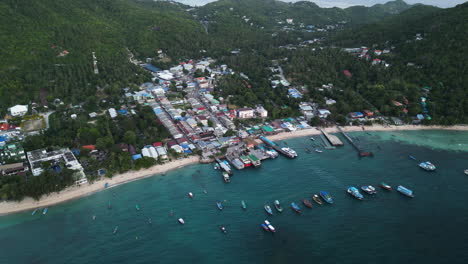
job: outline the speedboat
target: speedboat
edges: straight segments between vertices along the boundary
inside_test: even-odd
[[[361,186],[361,189],[365,192],[369,194],[376,194],[377,192],[375,188],[373,186],[369,185],[370,186]]]
[[[348,193],[354,197],[359,200],[362,200],[364,198],[362,194],[361,194],[357,188],[350,186],[347,190]]]
[[[222,231],[225,235],[227,232],[227,231],[225,227],[224,226],[220,226],[221,233]]]
[[[333,204],[334,202],[332,198],[328,193],[324,191],[320,191],[320,195],[324,201],[330,204]]]
[[[31,214],[31,215],[35,215],[38,210],[39,209],[35,209]]]
[[[178,221],[180,224],[184,225],[185,223],[184,219],[183,218],[179,218]]]
[[[322,205],[323,203],[320,198],[317,194],[314,194],[312,197],[312,198],[317,204]]]
[[[93,215],[92,218],[94,221],[96,219],[96,215]]]
[[[189,198],[193,198],[194,196],[192,192],[189,192],[188,194]]]
[[[436,169],[435,165],[428,161],[424,162],[422,162],[418,164],[419,167],[427,171],[435,171]]]
[[[303,199],[302,201],[305,206],[309,208],[312,208],[313,207],[312,203],[308,200],[307,199]]]
[[[404,195],[405,195],[412,198],[414,197],[413,191],[403,186],[399,185],[397,188],[397,192],[398,191]]]
[[[241,205],[244,210],[247,209],[247,206],[245,201],[243,199],[241,202]]]
[[[223,208],[222,202],[221,201],[217,201],[216,203],[219,210],[222,210]]]
[[[296,203],[292,202],[291,205],[291,207],[295,212],[300,213],[301,213],[301,209],[300,208]]]
[[[275,231],[276,233],[276,229],[272,226],[268,220],[265,220],[264,222],[267,226],[269,230],[270,231],[274,233]]]
[[[380,187],[381,187],[386,190],[391,191],[392,189],[392,187],[384,182],[382,182],[380,183]]]
[[[318,149],[315,149],[315,152],[320,153],[324,152],[323,151]]]
[[[274,205],[277,211],[281,213],[283,210],[283,209],[279,201],[280,200],[275,200],[274,203]]]
[[[310,137],[310,140],[314,141],[316,140],[312,137]]]
[[[150,218],[148,218],[148,224],[152,225],[150,224],[152,224],[152,219]]]
[[[261,226],[265,232],[266,231],[269,232],[270,231],[267,225],[263,223],[262,222]]]
[[[118,230],[118,226],[116,226],[113,231],[113,234],[116,234]]]
[[[47,212],[48,210],[48,208],[44,208],[42,213],[43,213],[44,216]]]
[[[273,212],[270,206],[268,205],[264,205],[264,208],[266,212],[270,215],[273,215]]]
[[[227,172],[223,172],[223,179],[225,183],[230,183],[230,177],[228,173]]]
[[[139,205],[137,204],[136,203],[135,207],[138,212],[140,209]]]

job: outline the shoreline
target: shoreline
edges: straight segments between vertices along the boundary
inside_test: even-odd
[[[10,214],[41,208],[58,204],[81,198],[106,189],[130,182],[149,177],[172,170],[181,168],[190,165],[200,163],[200,157],[193,156],[188,158],[172,161],[162,165],[156,165],[150,168],[137,171],[130,171],[122,174],[118,174],[111,178],[105,178],[91,184],[87,184],[80,186],[75,186],[67,188],[58,193],[53,193],[45,196],[38,201],[28,197],[19,202],[11,201],[5,201],[0,203],[0,216]],[[350,126],[342,127],[343,132],[361,132],[397,131],[422,130],[435,130],[468,131],[468,125],[445,126],[416,126],[412,125],[394,126],[372,125],[374,126],[365,126],[363,131],[362,126]],[[268,136],[269,140],[275,141],[293,138],[317,135],[321,133],[317,128],[313,127],[312,128],[290,132],[284,132],[279,134]],[[322,129],[329,133],[339,133],[337,127],[330,127]],[[104,188],[105,183],[109,184],[109,188]]]

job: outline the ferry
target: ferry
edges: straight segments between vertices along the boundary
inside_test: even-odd
[[[292,149],[288,147],[284,147],[280,149],[285,153],[286,153],[287,156],[291,158],[294,158],[298,156],[296,152],[297,151],[295,151]]]
[[[320,195],[324,201],[330,204],[333,204],[334,202],[332,198],[328,193],[324,191],[320,191]]]
[[[323,203],[319,196],[316,194],[315,193],[312,197],[312,198],[317,204],[322,205]]]
[[[263,223],[262,222],[261,226],[265,232],[266,231],[269,232],[270,231],[267,225]]]
[[[223,206],[221,201],[217,201],[216,203],[219,210],[223,210]]]
[[[116,226],[113,231],[113,234],[116,234],[118,230],[118,226]]]
[[[179,218],[178,221],[180,224],[184,225],[185,223],[184,219],[183,218]]]
[[[44,208],[43,211],[43,215],[45,215],[47,213],[48,209],[49,208]]]
[[[247,206],[245,201],[243,199],[241,202],[241,206],[244,210],[247,209]]]
[[[135,207],[138,212],[140,209],[139,205],[137,204],[136,203]]]
[[[369,194],[376,194],[377,192],[375,188],[373,186],[369,185],[370,186],[361,186],[361,189],[365,192]]]
[[[225,183],[230,183],[230,177],[228,173],[227,172],[223,172],[223,179]]]
[[[193,198],[194,196],[192,192],[189,192],[188,194],[189,198]]]
[[[38,210],[39,209],[35,209],[31,214],[31,215],[35,215]]]
[[[269,230],[270,231],[274,233],[276,232],[276,229],[272,226],[268,220],[265,220],[264,222],[267,226]]]
[[[380,183],[380,187],[381,187],[386,190],[391,191],[392,189],[392,187],[384,182],[382,182]]]
[[[281,213],[283,210],[283,209],[279,201],[280,200],[275,200],[274,203],[274,205],[277,211]]]
[[[313,207],[312,203],[308,200],[307,199],[303,199],[302,201],[305,206],[309,208],[312,208]]]
[[[227,231],[225,227],[224,226],[220,226],[221,233],[222,232],[225,234],[227,234]]]
[[[291,205],[291,207],[295,212],[300,213],[301,213],[301,209],[300,208],[296,203],[292,202]]]
[[[354,197],[359,200],[362,200],[364,198],[362,194],[361,194],[357,188],[350,186],[347,190],[348,193]]]
[[[428,161],[424,162],[422,162],[418,164],[419,167],[427,171],[435,171],[436,169],[435,165]]]
[[[405,187],[400,185],[397,187],[397,191],[398,191],[403,194],[409,197],[413,198],[414,196],[413,191],[409,189],[408,189]]]
[[[270,215],[273,215],[273,212],[270,206],[268,205],[264,205],[264,208],[266,212]]]

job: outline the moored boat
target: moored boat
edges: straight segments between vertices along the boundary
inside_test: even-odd
[[[284,147],[280,149],[284,152],[283,153],[287,155],[287,157],[292,158],[294,158],[298,156],[296,151],[288,147]]]
[[[295,212],[300,213],[301,213],[301,209],[300,208],[296,203],[292,202],[291,205],[291,207]]]
[[[189,198],[193,198],[194,196],[192,192],[189,192],[188,194]]]
[[[226,230],[225,226],[220,226],[221,233],[222,231],[225,235],[227,232],[227,228]]]
[[[217,201],[216,203],[219,210],[223,210],[223,206],[221,201]]]
[[[373,186],[369,185],[364,185],[366,186],[361,186],[361,189],[365,192],[372,195],[372,194],[376,194],[377,192],[375,188]]]
[[[263,230],[269,232],[270,231],[267,225],[263,223],[262,222],[261,226]]]
[[[48,210],[48,208],[44,208],[42,213],[43,213],[44,216],[47,212]]]
[[[382,182],[380,183],[380,187],[381,187],[386,190],[391,191],[392,189],[392,187],[384,182]]]
[[[362,194],[360,193],[358,189],[352,186],[347,189],[347,192],[354,197],[359,200],[362,200],[364,198]]]
[[[312,208],[313,207],[312,203],[308,200],[307,199],[303,199],[302,201],[305,206],[309,208]]]
[[[276,230],[271,224],[268,220],[265,220],[264,222],[267,226],[269,230],[270,231],[274,233],[275,231],[276,233]]]
[[[270,206],[268,205],[264,205],[264,208],[266,212],[270,215],[273,215],[273,212]]]
[[[312,137],[310,137],[310,140],[314,141],[316,140]]]
[[[331,196],[332,195],[330,195],[326,192],[324,191],[320,191],[320,195],[324,201],[330,204],[333,204],[334,202]]]
[[[35,215],[38,210],[39,209],[35,209],[31,214],[31,215]]]
[[[312,197],[312,198],[317,204],[322,205],[323,203],[319,196],[316,194],[315,193]]]
[[[183,218],[179,218],[178,221],[180,224],[184,225],[185,223],[184,219]]]
[[[277,211],[281,213],[283,210],[283,208],[280,203],[279,200],[275,200],[274,203],[274,205]]]
[[[397,192],[398,191],[404,195],[405,195],[412,198],[414,197],[413,191],[403,186],[399,185],[397,188]]]
[[[227,172],[223,172],[223,179],[225,183],[230,183],[230,177],[228,173]]]
[[[428,161],[424,162],[422,162],[418,164],[419,167],[427,171],[434,171],[436,170],[436,166],[430,162]]]
[[[244,210],[247,209],[247,205],[245,201],[243,199],[241,202],[241,206]]]

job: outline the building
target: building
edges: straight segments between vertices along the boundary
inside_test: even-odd
[[[28,106],[26,105],[15,105],[15,106],[8,108],[8,112],[9,112],[11,116],[16,117],[20,116],[20,117],[25,115],[28,111]]]
[[[23,175],[21,176],[24,176],[25,175],[28,170],[29,172],[29,168],[26,162],[20,162],[16,163],[3,165],[0,165],[0,176]]]
[[[109,114],[111,118],[113,118],[117,117],[117,113],[116,109],[112,108],[111,108],[109,109],[108,110]]]
[[[237,110],[237,117],[241,119],[246,119],[255,117],[254,116],[254,110],[251,108],[240,108],[238,109]]]
[[[322,118],[326,118],[332,113],[329,110],[325,109],[318,109],[319,117]]]
[[[259,117],[262,118],[267,118],[268,114],[268,111],[267,110],[262,107],[264,106],[258,106],[256,109],[256,111]]]
[[[336,100],[331,99],[327,99],[326,101],[326,105],[331,105],[336,104]]]
[[[83,168],[74,155],[71,150],[67,148],[48,152],[44,149],[35,150],[33,151],[27,152],[27,158],[33,175],[38,176],[42,173],[47,169],[42,167],[47,163],[51,165],[59,165],[64,164],[66,168],[79,171],[82,176],[79,178],[84,178]]]
[[[23,147],[18,143],[5,143],[4,145],[0,144],[0,163],[1,165],[9,163],[17,162],[21,162],[25,160],[26,156]]]

